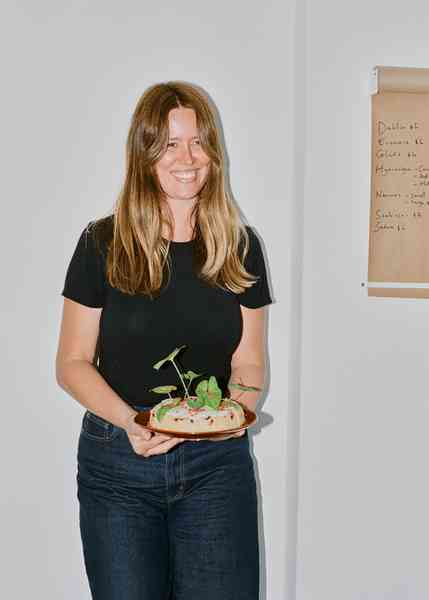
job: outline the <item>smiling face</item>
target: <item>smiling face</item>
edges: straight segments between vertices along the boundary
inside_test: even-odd
[[[168,114],[169,128],[169,138],[165,152],[154,166],[162,188],[167,197],[176,200],[189,200],[197,198],[207,179],[210,166],[210,159],[204,151],[200,143],[195,111],[191,108],[180,107],[172,109]]]

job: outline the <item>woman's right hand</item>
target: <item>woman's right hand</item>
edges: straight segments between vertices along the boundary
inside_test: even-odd
[[[139,413],[136,412],[130,416],[124,428],[128,436],[131,445],[135,453],[145,457],[166,453],[175,446],[184,441],[182,438],[173,437],[163,434],[154,433],[134,421],[135,416]]]

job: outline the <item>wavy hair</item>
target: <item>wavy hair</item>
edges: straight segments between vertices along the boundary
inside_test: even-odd
[[[195,248],[194,263],[197,276],[209,284],[238,293],[253,285],[257,279],[246,271],[244,263],[249,247],[249,237],[243,222],[226,187],[225,170],[225,158],[214,111],[211,107],[209,98],[198,87],[185,82],[173,81],[153,85],[145,91],[139,100],[133,113],[126,143],[126,174],[112,214],[95,222],[96,239],[107,239],[106,271],[109,284],[127,294],[143,293],[151,297],[156,296],[171,273],[171,265],[169,257],[169,241],[162,237],[163,225],[167,227],[172,237],[174,229],[170,212],[163,209],[162,202],[164,193],[155,170],[155,165],[166,150],[169,132],[168,114],[172,109],[181,107],[192,108],[195,112],[201,146],[210,159],[208,176],[191,215],[191,222],[195,223],[194,230]],[[104,234],[98,235],[99,224]]]

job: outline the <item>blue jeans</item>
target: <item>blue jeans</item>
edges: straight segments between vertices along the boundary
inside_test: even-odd
[[[124,430],[87,411],[83,418],[78,450],[78,496],[80,507],[80,528],[86,569],[93,600],[257,600],[259,596],[259,568],[256,484],[247,435],[222,441],[184,441],[165,454],[144,458],[134,452]]]

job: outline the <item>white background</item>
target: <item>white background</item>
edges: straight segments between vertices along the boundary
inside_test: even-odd
[[[75,458],[82,408],[55,384],[54,364],[62,302],[61,293],[66,267],[80,232],[90,219],[106,214],[113,205],[124,174],[124,145],[133,107],[148,85],[175,78],[201,84],[211,95],[222,117],[233,193],[244,214],[263,239],[276,302],[269,312],[270,388],[262,407],[262,425],[252,437],[260,490],[263,600],[426,600],[429,596],[427,557],[429,487],[427,473],[429,403],[426,390],[428,322],[426,300],[369,299],[360,284],[366,279],[369,206],[369,75],[374,64],[429,67],[428,4],[415,0],[406,3],[327,0],[205,3],[193,1],[57,3],[3,2],[0,21],[2,206],[1,254],[3,269],[1,366],[3,387],[1,546],[5,554],[1,588],[6,598],[89,599],[79,539],[75,475]]]
[[[359,285],[367,277],[367,262],[370,174],[370,114],[369,81],[373,65],[429,67],[428,21],[429,7],[424,1],[393,2],[385,0],[352,2],[307,0],[307,14],[299,31],[305,50],[301,55],[301,67],[306,73],[306,136],[303,285],[301,403],[300,421],[297,600],[427,600],[429,596],[428,543],[429,533],[428,506],[429,402],[427,388],[428,373],[429,305],[425,300],[367,298],[367,290]]]
[[[288,554],[293,578],[295,539],[287,536],[288,498],[293,499],[293,476],[288,487],[286,453],[287,438],[290,277],[292,110],[292,6],[279,1],[260,3],[221,0],[215,4],[194,1],[122,2],[3,2],[0,17],[1,104],[2,214],[1,252],[3,268],[1,367],[3,388],[2,427],[1,543],[4,555],[1,587],[4,598],[90,599],[80,546],[76,489],[76,450],[83,408],[55,384],[54,365],[62,303],[61,293],[66,268],[79,234],[89,220],[106,214],[114,204],[124,173],[125,142],[133,108],[149,84],[181,78],[206,88],[221,114],[230,166],[231,187],[238,204],[264,242],[276,303],[270,314],[270,392],[263,404],[265,426],[253,436],[253,449],[258,468],[261,511],[262,588],[265,599],[283,598],[287,577],[284,566]],[[297,522],[292,503],[292,523]]]

